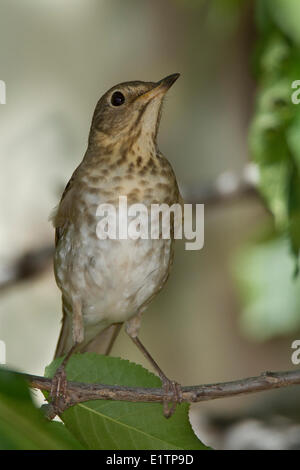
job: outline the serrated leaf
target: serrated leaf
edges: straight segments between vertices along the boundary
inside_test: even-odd
[[[163,415],[161,404],[123,402],[103,400],[96,400],[79,404],[65,411],[62,416],[62,420],[70,431],[89,449],[101,449],[114,450],[118,449],[137,450],[151,449],[155,450],[180,449],[202,449],[206,448],[195,435],[191,427],[188,417],[188,404],[181,404],[171,418],[167,420]],[[153,388],[160,387],[161,383],[159,378],[145,369],[141,366],[122,359],[90,353],[72,355],[66,369],[68,380],[89,383],[100,383],[109,385],[136,386]],[[45,376],[52,377],[61,360],[56,360],[46,368]]]
[[[47,421],[42,414],[34,405],[31,398],[27,384],[21,376],[15,373],[0,369],[0,449],[28,450],[81,449],[83,448],[62,424]]]

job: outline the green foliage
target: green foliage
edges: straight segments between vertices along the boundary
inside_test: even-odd
[[[0,369],[0,449],[5,450],[11,449],[18,450],[35,450],[72,449],[82,449],[82,446],[77,441],[61,423],[55,422],[47,422],[43,415],[33,404],[27,384],[21,376],[15,373],[9,372],[4,369]]]
[[[83,445],[90,449],[125,449],[129,450],[144,449],[166,450],[171,449],[206,449],[194,434],[188,419],[188,404],[179,405],[174,415],[168,420],[164,417],[161,404],[121,402],[102,400],[96,400],[79,404],[65,411],[62,415],[62,419],[66,426]],[[137,386],[152,388],[161,387],[160,379],[139,365],[121,359],[89,353],[72,355],[66,369],[69,380],[90,383],[101,383],[110,385]],[[46,368],[46,376],[52,377],[61,360],[59,358]]]
[[[238,254],[234,267],[235,273],[243,303],[241,319],[241,326],[245,334],[254,339],[267,340],[273,337],[291,333],[300,328],[300,276],[295,279],[290,276],[293,265],[292,259],[288,254],[288,240],[281,238],[274,238],[250,245]]]
[[[292,103],[291,96],[294,91],[291,84],[300,78],[300,34],[299,30],[300,10],[300,2],[296,0],[259,0],[256,4],[256,19],[259,30],[259,38],[257,47],[255,64],[259,85],[255,114],[250,132],[250,147],[253,159],[258,165],[260,172],[260,179],[259,188],[268,206],[273,213],[278,231],[288,234],[291,249],[297,261],[300,247],[300,106]]]

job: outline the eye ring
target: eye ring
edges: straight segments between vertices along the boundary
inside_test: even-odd
[[[125,96],[120,91],[116,91],[112,94],[111,99],[111,104],[114,106],[118,106],[122,105],[125,101]]]

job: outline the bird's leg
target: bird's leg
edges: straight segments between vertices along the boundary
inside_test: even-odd
[[[182,401],[182,395],[181,388],[180,384],[176,383],[177,382],[169,380],[145,347],[141,342],[137,336],[133,337],[131,336],[132,340],[143,354],[146,357],[158,374],[162,382],[163,389],[165,393],[165,398],[163,403],[164,415],[167,418],[171,417],[175,411],[176,405]],[[170,391],[172,392],[172,399],[170,400],[167,398]],[[169,401],[173,402],[172,403],[171,407],[169,407]]]
[[[66,397],[67,387],[67,380],[66,375],[65,368],[78,343],[75,343],[71,348],[63,360],[61,364],[57,369],[54,376],[53,375],[52,381],[50,395],[53,401],[61,396],[64,398]]]
[[[182,402],[182,393],[180,384],[167,378],[167,377],[137,336],[140,324],[140,313],[134,317],[126,322],[126,331],[134,343],[151,364],[158,374],[162,382],[162,386],[165,393],[165,397],[163,403],[164,416],[167,418],[171,417],[175,411],[176,405]],[[172,396],[171,400],[167,397],[170,391],[172,392]],[[169,404],[170,400],[172,404],[170,408]]]
[[[68,362],[70,358],[74,352],[77,346],[83,341],[84,337],[84,329],[81,308],[81,302],[77,301],[73,303],[72,316],[73,314],[73,345],[63,360],[60,366],[58,367],[52,380],[50,395],[51,399],[51,404],[53,409],[57,414],[62,411],[62,405],[66,402],[67,394],[67,378],[65,369]]]

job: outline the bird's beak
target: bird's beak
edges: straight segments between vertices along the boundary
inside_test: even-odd
[[[139,97],[139,99],[145,102],[145,103],[150,101],[155,98],[162,98],[179,77],[180,76],[179,72],[174,74],[170,75],[155,83],[153,88]]]
[[[178,73],[174,73],[164,78],[158,82],[156,84],[155,88],[164,88],[166,92],[171,86],[172,86],[179,77],[181,75]]]

